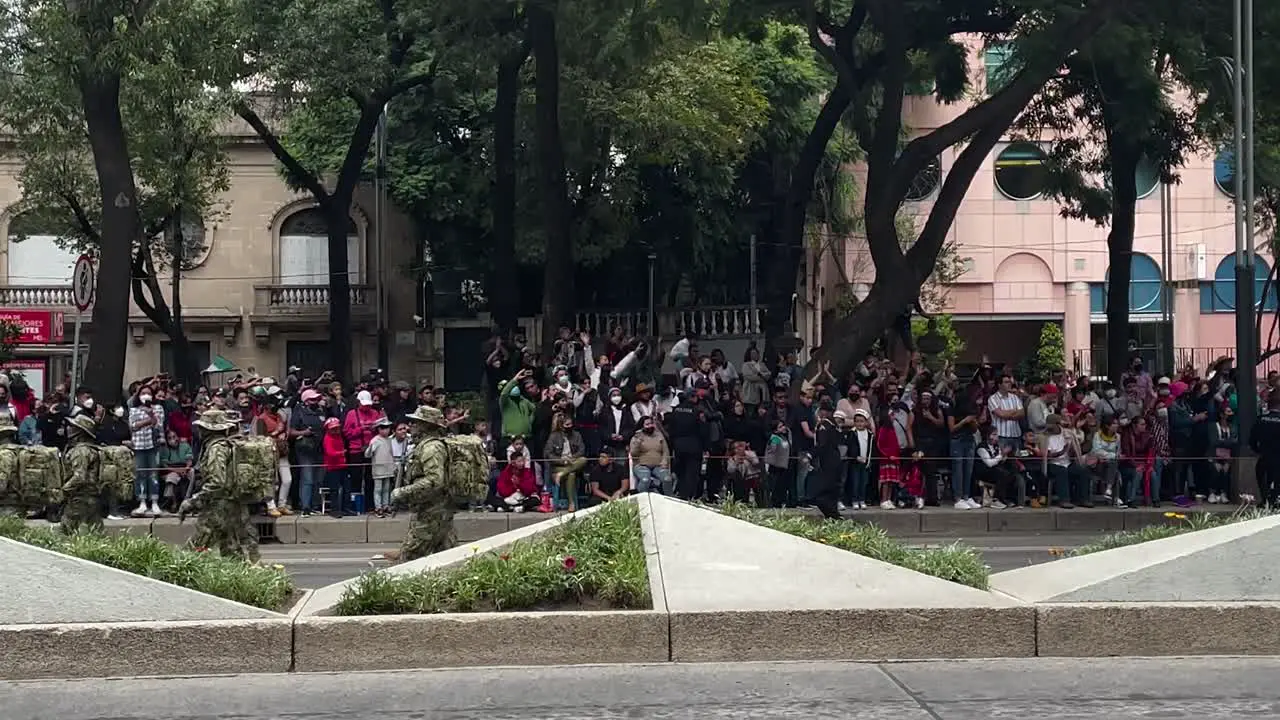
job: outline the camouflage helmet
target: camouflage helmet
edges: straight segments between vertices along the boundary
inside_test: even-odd
[[[442,412],[437,408],[427,405],[419,405],[414,412],[406,415],[406,419],[410,421],[431,425],[442,428],[446,426],[445,418]]]
[[[65,418],[64,422],[70,427],[78,430],[90,437],[95,437],[98,429],[97,424],[91,416],[85,413],[81,413]]]
[[[214,408],[202,412],[197,419],[192,422],[193,426],[209,432],[224,432],[238,428],[238,418],[223,410]]]

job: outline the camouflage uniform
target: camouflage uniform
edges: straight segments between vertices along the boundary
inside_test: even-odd
[[[213,409],[205,412],[191,424],[202,433],[202,449],[196,468],[200,489],[181,504],[179,512],[180,523],[189,513],[198,512],[196,530],[190,542],[191,546],[216,550],[222,555],[257,563],[260,558],[257,533],[251,521],[250,507],[260,501],[261,497],[248,497],[238,491],[232,475],[233,452],[228,436],[239,428],[238,420],[222,410]]]
[[[9,450],[17,447],[15,440],[18,429],[7,414],[0,414],[0,446],[7,449],[0,453],[0,515],[17,515],[25,517],[27,509],[25,505],[26,501],[22,496],[22,489],[16,484],[21,481],[17,474],[17,455]]]
[[[438,409],[423,405],[406,417],[413,423],[414,445],[427,444],[415,450],[406,461],[405,474],[407,484],[393,492],[391,502],[394,508],[408,508],[411,513],[408,531],[402,544],[400,560],[405,562],[449,549],[456,545],[456,537],[453,525],[455,507],[452,499],[443,487],[447,476],[447,450],[443,442],[430,442],[435,438],[443,437],[446,425],[443,415]]]
[[[94,439],[96,435],[96,424],[91,417],[84,413],[65,419],[68,443],[63,459],[66,477],[63,487],[64,498],[61,519],[61,528],[64,533],[71,534],[83,529],[101,532],[103,525],[100,499],[102,492],[100,474],[101,466],[100,449]]]

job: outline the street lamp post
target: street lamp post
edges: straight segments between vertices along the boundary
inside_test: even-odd
[[[648,263],[648,294],[647,317],[647,332],[650,337],[656,339],[658,335],[655,325],[655,265],[657,257],[655,253],[650,252],[647,257]]]
[[[1255,228],[1254,205],[1255,193],[1254,170],[1253,101],[1253,0],[1233,0],[1233,72],[1234,156],[1236,168],[1234,173],[1236,261],[1235,268],[1235,291],[1237,350],[1236,374],[1239,430],[1241,438],[1248,438],[1258,413],[1256,372],[1258,339],[1255,330]]]

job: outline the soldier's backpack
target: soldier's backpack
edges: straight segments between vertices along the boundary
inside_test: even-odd
[[[469,434],[419,440],[414,447],[415,454],[424,452],[438,444],[443,444],[446,450],[447,457],[445,465],[446,471],[442,489],[456,500],[466,500],[471,499],[483,501],[488,492],[488,474],[489,470],[488,455],[479,437]]]
[[[20,475],[18,471],[18,452],[19,446],[10,444],[0,446],[0,505],[25,505],[25,498]]]
[[[134,484],[136,469],[134,452],[130,449],[122,446],[99,446],[99,487],[104,491],[115,493],[116,497],[122,499],[132,498],[134,491]]]
[[[64,472],[61,453],[57,448],[38,446],[2,446],[0,450],[0,454],[12,453],[17,473],[17,482],[21,489],[18,494],[27,505],[34,507],[62,502]]]
[[[223,489],[236,496],[252,500],[257,500],[267,497],[273,493],[278,472],[279,455],[276,443],[273,439],[268,437],[235,435],[228,439],[231,449],[231,464],[227,471],[227,487]]]

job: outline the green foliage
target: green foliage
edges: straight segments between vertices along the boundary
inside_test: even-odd
[[[403,575],[384,572],[368,572],[349,586],[334,609],[337,616],[528,610],[577,602],[598,602],[614,608],[649,608],[651,604],[647,565],[637,503],[623,501],[609,504],[585,518],[573,519],[547,533],[488,552],[474,554],[460,564],[430,572]]]
[[[70,536],[44,529],[27,527],[21,517],[0,516],[0,536],[57,552],[230,600],[273,611],[285,611],[296,590],[292,580],[282,567],[253,565],[237,559],[222,557],[215,552],[200,552],[174,547],[152,536],[116,535],[81,533]]]
[[[1239,522],[1269,517],[1274,513],[1270,511],[1256,508],[1242,509],[1230,514],[1204,512],[1195,514],[1176,512],[1164,512],[1166,523],[1146,526],[1138,530],[1120,532],[1105,536],[1095,542],[1079,547],[1072,551],[1073,556],[1085,555],[1112,549],[1129,546]]]
[[[725,515],[885,562],[948,581],[984,590],[988,588],[990,572],[980,553],[975,550],[956,543],[937,548],[919,549],[909,547],[889,535],[884,529],[874,525],[846,520],[815,520],[801,516],[757,509],[728,499],[723,503],[721,510]]]
[[[960,354],[964,351],[966,344],[955,329],[952,316],[948,314],[934,315],[935,329],[945,342],[945,350],[938,356],[941,361],[953,364],[958,361]],[[929,320],[921,317],[913,317],[911,323],[912,336],[917,342],[928,332]]]
[[[1034,376],[1042,379],[1048,378],[1053,371],[1066,367],[1065,350],[1065,337],[1061,328],[1056,322],[1045,322],[1042,327],[1035,358],[1035,369]]]

